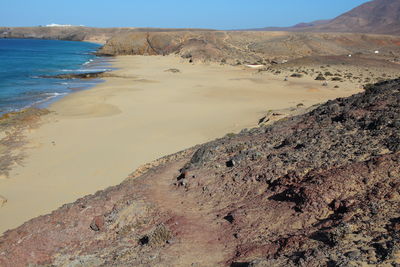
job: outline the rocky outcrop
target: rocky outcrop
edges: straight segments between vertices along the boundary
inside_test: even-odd
[[[280,266],[352,266],[385,264],[395,266],[399,263],[400,256],[400,181],[400,79],[385,82],[367,87],[365,93],[330,101],[306,114],[281,120],[271,125],[248,130],[169,156],[140,169],[122,184],[83,198],[52,213],[32,220],[0,237],[0,266]]]
[[[80,73],[62,74],[46,76],[41,76],[41,78],[56,79],[93,79],[105,77],[107,76],[109,72],[104,71],[100,71],[98,72],[94,72]]]

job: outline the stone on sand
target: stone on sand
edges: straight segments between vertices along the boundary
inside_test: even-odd
[[[0,195],[0,208],[4,206],[7,202],[7,199],[4,197]]]

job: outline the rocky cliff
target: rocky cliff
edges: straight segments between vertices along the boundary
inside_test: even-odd
[[[272,125],[248,130],[161,159],[138,170],[122,184],[83,198],[64,206],[50,214],[32,220],[0,237],[0,266],[17,266],[363,266],[369,265],[395,266],[400,263],[400,80],[393,80],[367,87],[364,93],[327,102],[309,113],[279,121]]]

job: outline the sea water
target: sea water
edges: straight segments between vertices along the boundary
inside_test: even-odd
[[[92,43],[51,40],[19,39],[0,39],[0,114],[34,106],[39,107],[44,107],[49,103],[77,89],[81,89],[88,88],[100,82],[99,80],[59,79],[43,78],[43,76],[48,76],[62,74],[104,71],[108,69],[109,65],[106,60],[95,56],[93,53],[99,48],[99,45]]]

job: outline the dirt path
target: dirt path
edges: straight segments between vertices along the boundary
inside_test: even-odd
[[[174,242],[167,254],[176,259],[170,266],[196,266],[200,267],[217,266],[225,265],[224,262],[234,254],[234,248],[227,247],[234,242],[227,242],[225,235],[226,231],[226,227],[223,221],[219,221],[213,214],[209,214],[206,209],[202,210],[195,198],[182,194],[183,189],[179,189],[172,185],[173,181],[173,177],[177,177],[177,171],[185,162],[179,162],[171,166],[161,169],[159,175],[153,175],[154,179],[148,182],[148,190],[145,194],[149,200],[155,204],[160,211],[168,213],[173,219],[176,226],[174,233],[176,234]]]

